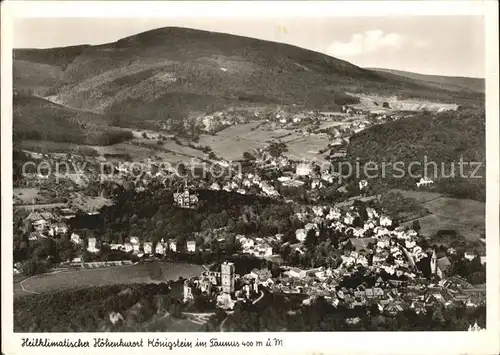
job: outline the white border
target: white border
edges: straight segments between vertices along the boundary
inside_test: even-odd
[[[12,289],[12,175],[10,162],[12,154],[12,58],[10,54],[12,46],[11,30],[13,17],[194,17],[198,16],[209,17],[302,17],[347,16],[456,15],[485,15],[486,44],[487,134],[487,216],[486,220],[487,242],[487,305],[487,331],[474,333],[460,332],[376,332],[344,333],[340,332],[320,333],[154,333],[151,337],[175,339],[208,339],[215,337],[221,340],[265,340],[276,337],[283,339],[285,344],[284,348],[218,348],[194,349],[188,352],[197,351],[224,353],[253,353],[258,352],[288,354],[292,353],[351,354],[423,354],[496,354],[500,353],[499,336],[500,309],[498,304],[499,286],[499,185],[498,61],[498,2],[485,0],[481,1],[407,1],[301,2],[148,2],[117,1],[101,2],[82,1],[78,2],[64,1],[9,1],[2,3],[1,19],[2,87],[1,126],[2,165],[1,182],[2,200],[2,323],[2,354],[39,354],[45,350],[54,353],[91,353],[115,354],[164,353],[171,350],[158,348],[126,349],[67,349],[20,348],[20,339],[28,334],[13,334],[12,315],[13,294]],[[100,336],[115,340],[121,337],[131,340],[149,337],[144,333],[100,333],[54,334],[48,335],[51,340],[79,337],[83,340]]]

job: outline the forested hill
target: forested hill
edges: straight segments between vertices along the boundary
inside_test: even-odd
[[[353,161],[357,159],[364,163],[371,161],[379,166],[384,162],[404,162],[406,170],[411,162],[420,162],[421,166],[413,165],[411,173],[424,175],[423,167],[425,160],[437,163],[438,179],[436,188],[457,197],[464,197],[483,200],[485,196],[485,111],[478,109],[462,109],[455,112],[450,111],[436,114],[422,113],[383,125],[377,125],[360,132],[352,137],[349,146],[349,159]],[[452,164],[455,163],[455,175],[459,175],[458,164],[461,158],[467,163],[474,162],[482,163],[482,167],[476,172],[475,176],[482,176],[482,178],[440,178],[443,172],[450,175]],[[394,178],[395,174],[387,173],[385,179],[377,179],[387,185],[401,186],[401,184],[414,187],[416,179],[406,175],[402,178]],[[432,165],[427,171],[433,172]],[[394,171],[388,167],[387,171]],[[471,171],[464,167],[464,171]]]

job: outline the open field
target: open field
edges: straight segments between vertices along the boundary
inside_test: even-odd
[[[464,237],[469,240],[478,240],[479,236],[485,231],[485,204],[481,202],[472,200],[442,197],[442,194],[426,191],[390,190],[400,192],[406,197],[410,197],[414,198],[418,201],[427,209],[430,214],[419,219],[422,235],[431,237],[441,230],[453,230]],[[411,220],[407,225],[411,225]]]
[[[21,288],[14,286],[14,293],[15,297],[23,296],[28,293],[40,293],[58,290],[110,284],[131,283],[159,282],[171,280],[177,280],[180,276],[187,278],[200,275],[203,270],[202,266],[190,264],[162,262],[151,262],[127,266],[110,267],[98,269],[85,269],[38,275],[27,279],[20,283]]]
[[[29,204],[23,205],[14,205],[15,208],[20,208],[38,210],[48,210],[61,207],[66,207],[69,205],[66,203],[50,203],[46,204],[37,204],[33,205]]]
[[[480,226],[461,222],[453,218],[449,218],[431,214],[426,216],[419,219],[421,229],[420,233],[424,236],[430,237],[434,235],[441,230],[453,230],[464,237],[469,240],[474,241],[479,239],[480,234],[484,232],[484,226]]]
[[[292,159],[301,160],[303,159],[310,160],[316,159],[323,160],[322,156],[318,154],[318,151],[325,148],[330,141],[327,135],[317,135],[305,136],[295,130],[291,130],[280,128],[274,128],[267,124],[252,122],[253,123],[242,124],[231,126],[214,135],[205,135],[200,138],[200,144],[210,146],[216,155],[228,160],[232,160],[241,159],[243,153],[268,146],[269,142],[275,140],[280,140],[288,146],[288,152],[284,154]]]
[[[70,205],[75,207],[80,210],[87,211],[96,211],[100,209],[105,206],[109,206],[113,203],[111,199],[104,198],[100,196],[93,197],[84,195],[77,193],[70,201]]]
[[[319,154],[319,150],[325,149],[330,142],[329,136],[325,135],[312,135],[305,137],[301,138],[287,144],[288,152],[284,154],[290,158],[294,160],[300,160],[310,161],[317,160],[322,162],[326,160]]]
[[[401,193],[404,197],[409,198],[414,198],[416,201],[424,203],[437,198],[442,197],[441,193],[424,190],[409,190],[395,189],[391,189],[389,192]]]
[[[172,141],[162,141],[163,145],[157,145],[157,140],[147,139],[141,138],[135,138],[131,141],[105,146],[78,145],[70,143],[43,141],[24,141],[19,143],[20,147],[28,151],[48,153],[58,153],[77,152],[79,148],[89,148],[95,151],[103,159],[112,160],[113,156],[116,156],[118,160],[123,160],[123,156],[129,156],[132,161],[144,161],[151,158],[152,159],[175,163],[180,161],[184,162],[188,162],[193,158],[203,158],[205,154],[201,151],[187,146],[179,145]]]
[[[39,195],[39,189],[37,188],[14,188],[13,191],[13,195],[14,199],[19,199],[21,204],[31,204],[33,203],[33,199],[37,199]]]
[[[472,200],[449,198],[441,198],[427,202],[425,205],[428,210],[435,215],[445,218],[452,218],[457,220],[461,223],[479,226],[484,226],[485,220],[485,204],[481,202]]]
[[[244,152],[250,152],[255,149],[259,148],[263,148],[267,146],[267,144],[262,142],[239,138],[240,137],[224,137],[216,135],[214,136],[203,136],[199,139],[201,144],[210,146],[215,154],[220,157],[227,160],[237,160],[242,158]]]
[[[234,160],[241,159],[244,152],[249,152],[255,149],[264,147],[268,145],[267,142],[272,137],[269,132],[258,128],[259,123],[255,122],[246,124],[234,125],[223,130],[214,135],[202,135],[198,144],[210,146],[216,155],[227,160]]]

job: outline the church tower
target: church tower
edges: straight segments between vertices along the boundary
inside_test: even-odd
[[[221,266],[221,275],[222,291],[225,293],[230,293],[234,292],[235,267],[233,262],[224,262]]]
[[[436,252],[434,249],[433,251],[430,262],[430,266],[431,272],[432,274],[436,274],[437,268],[437,259]]]

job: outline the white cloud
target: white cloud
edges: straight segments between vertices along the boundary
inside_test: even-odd
[[[428,42],[424,40],[419,40],[415,42],[414,46],[417,48],[424,48],[428,46]]]
[[[379,29],[366,31],[361,34],[354,34],[348,42],[335,41],[327,48],[327,52],[333,56],[344,57],[354,56],[362,54],[377,52],[384,49],[398,49],[405,41],[404,37],[396,33],[385,33]]]

